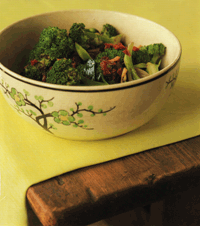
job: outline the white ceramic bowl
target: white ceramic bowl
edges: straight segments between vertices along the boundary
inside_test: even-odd
[[[181,50],[181,46],[178,40],[173,33],[160,25],[146,19],[133,15],[126,14],[118,12],[98,10],[72,10],[68,11],[60,11],[47,13],[27,18],[19,21],[2,30],[0,34],[0,88],[7,101],[21,117],[50,134],[68,139],[79,140],[98,140],[117,136],[133,130],[143,125],[155,116],[162,108],[169,96],[176,81],[180,65]],[[126,45],[132,41],[136,46],[157,43],[163,43],[167,48],[166,54],[162,62],[162,70],[155,74],[142,79],[125,83],[106,86],[90,86],[84,87],[55,85],[32,80],[19,75],[24,65],[25,60],[31,49],[37,41],[41,31],[48,26],[57,26],[68,30],[74,22],[78,23],[83,22],[87,28],[94,27],[101,30],[103,24],[109,23],[116,27],[120,33],[124,33]]]

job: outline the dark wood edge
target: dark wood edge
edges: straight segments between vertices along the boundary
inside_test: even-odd
[[[124,212],[128,211],[134,208],[144,206],[162,199],[170,195],[178,193],[199,185],[200,167],[200,137],[198,136],[183,141],[157,148],[104,163],[79,169],[53,178],[30,187],[27,192],[27,198],[31,206],[40,220],[45,225],[69,225],[73,226],[80,225],[86,225],[115,215]]]

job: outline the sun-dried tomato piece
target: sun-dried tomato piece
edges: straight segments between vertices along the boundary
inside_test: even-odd
[[[31,66],[33,66],[38,63],[38,60],[34,59],[35,60],[31,60]]]
[[[118,49],[123,50],[121,49],[126,49],[126,48],[122,43],[118,43],[118,44],[113,45],[113,48],[117,50]]]
[[[133,51],[139,51],[139,48],[135,46],[133,46]]]
[[[122,52],[129,56],[131,56],[131,55],[127,48]]]

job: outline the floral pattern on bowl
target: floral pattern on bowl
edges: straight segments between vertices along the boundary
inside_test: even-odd
[[[95,110],[95,107],[92,105],[90,105],[86,108],[81,108],[82,104],[81,102],[75,102],[74,108],[70,107],[69,109],[62,109],[48,113],[44,113],[43,109],[45,109],[49,107],[53,107],[54,103],[53,102],[54,96],[50,99],[46,99],[42,96],[36,95],[33,97],[37,100],[37,104],[33,103],[29,98],[30,94],[27,90],[24,89],[24,94],[18,91],[14,88],[9,89],[9,85],[2,80],[0,84],[2,88],[4,93],[6,94],[8,98],[10,97],[16,102],[13,106],[17,111],[18,113],[23,114],[30,118],[37,123],[37,124],[50,133],[52,133],[51,129],[57,129],[55,125],[51,123],[48,123],[48,118],[53,117],[55,123],[61,124],[65,126],[72,126],[76,128],[78,127],[82,129],[91,130],[95,129],[87,126],[83,118],[82,112],[87,112],[92,117],[93,117],[99,114],[106,116],[108,112],[109,112],[115,109],[115,106],[110,108],[109,110],[105,110],[101,109]],[[26,110],[22,106],[30,106],[32,109]],[[43,123],[40,121],[43,120]]]

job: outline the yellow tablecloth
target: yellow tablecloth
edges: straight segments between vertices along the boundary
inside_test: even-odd
[[[127,155],[139,152],[192,137],[200,134],[200,21],[200,0],[170,0],[166,1],[158,0],[143,0],[139,1],[135,0],[75,0],[71,1],[67,0],[0,0],[0,30],[14,22],[25,17],[45,12],[66,9],[104,9],[124,12],[141,16],[154,21],[166,27],[174,33],[179,39],[183,48],[181,67],[178,79],[172,94],[160,113],[147,124],[140,128],[128,134],[109,140],[87,142],[71,141],[53,137],[37,129],[21,119],[7,104],[3,98],[2,94],[0,94],[0,185],[0,226],[23,226],[27,225],[27,217],[25,203],[25,193],[28,187],[33,184],[60,174],[82,167],[107,161]]]

